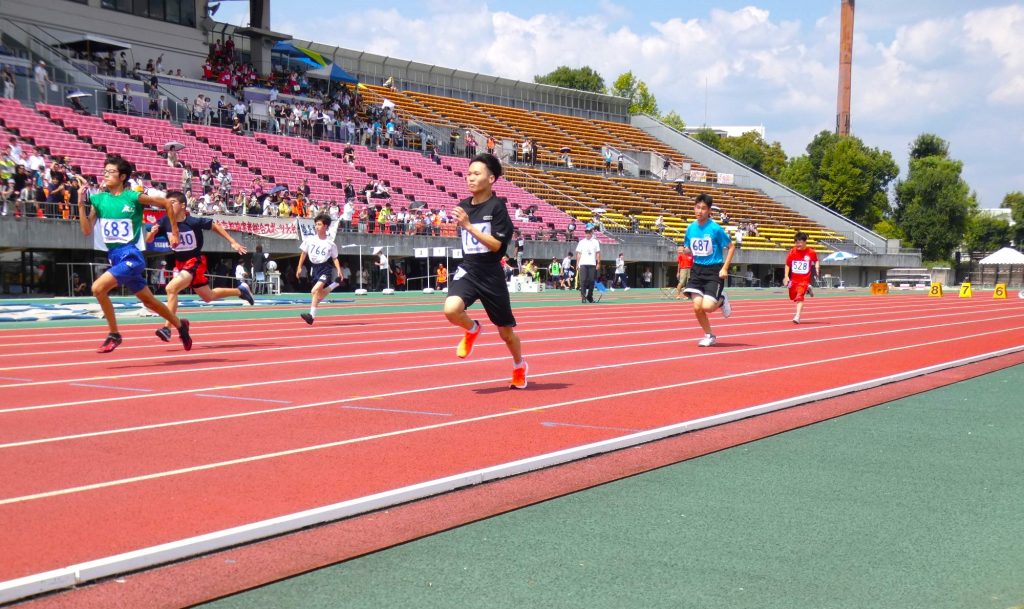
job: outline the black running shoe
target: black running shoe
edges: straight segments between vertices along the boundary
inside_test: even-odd
[[[171,338],[172,334],[170,329],[166,327],[162,327],[155,332],[155,333],[158,338],[164,342],[169,342]]]
[[[190,336],[189,331],[190,322],[186,319],[180,319],[180,325],[178,332],[185,351],[191,351],[193,342]]]
[[[109,353],[115,350],[123,341],[121,335],[117,333],[110,333],[97,351],[99,353]]]
[[[314,319],[312,315],[308,313],[304,313],[299,316],[309,325],[313,325],[314,321]]]
[[[240,297],[244,300],[250,305],[254,305],[255,301],[250,288],[245,282],[239,284]]]

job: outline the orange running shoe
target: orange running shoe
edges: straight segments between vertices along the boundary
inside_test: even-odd
[[[463,337],[457,347],[457,357],[464,359],[468,357],[471,354],[475,341],[482,331],[482,326],[478,321],[474,321],[476,328],[476,332],[466,331]]]
[[[512,389],[525,389],[527,386],[527,378],[528,366],[525,360],[522,360],[521,365],[513,367],[512,380],[509,387]]]

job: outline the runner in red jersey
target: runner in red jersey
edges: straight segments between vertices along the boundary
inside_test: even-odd
[[[792,321],[796,324],[800,324],[805,295],[809,292],[812,277],[820,273],[820,264],[816,252],[807,246],[808,234],[801,232],[797,232],[794,239],[795,243],[787,256],[785,270],[784,285],[788,286],[790,299],[796,303],[796,313]]]

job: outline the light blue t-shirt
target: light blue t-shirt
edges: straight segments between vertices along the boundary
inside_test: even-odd
[[[705,266],[720,265],[724,263],[724,254],[731,243],[731,239],[724,229],[710,218],[702,227],[696,220],[688,226],[685,235],[685,245],[690,248],[694,259],[694,263]]]

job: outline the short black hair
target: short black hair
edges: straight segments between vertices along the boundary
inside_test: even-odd
[[[801,231],[797,231],[794,237],[794,241],[807,241],[809,237],[807,233]]]
[[[695,198],[695,203],[702,203],[706,204],[709,209],[713,206],[713,199],[711,195],[706,193],[699,193]]]
[[[314,224],[318,221],[322,222],[324,225],[329,227],[331,223],[331,219],[329,215],[325,213],[321,213],[314,217]]]
[[[485,164],[490,172],[496,179],[501,177],[503,173],[503,170],[500,162],[497,157],[487,152],[478,154],[471,159],[470,164],[477,162]]]
[[[119,175],[125,176],[125,182],[134,173],[135,169],[131,162],[119,155],[108,155],[104,162],[104,166],[109,165],[113,165],[117,167]]]
[[[180,191],[169,191],[166,195],[166,199],[172,199],[177,201],[184,206],[187,202],[187,197]]]

